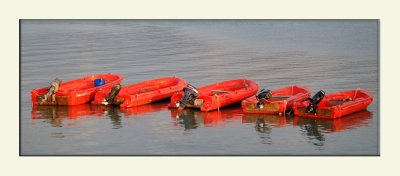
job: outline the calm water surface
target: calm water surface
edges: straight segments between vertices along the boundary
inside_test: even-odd
[[[174,20],[22,20],[21,25],[21,90],[20,149],[22,155],[234,155],[379,155],[378,21],[374,20],[324,20]],[[56,77],[65,81],[92,74],[109,72],[126,75],[123,84],[130,84],[140,81],[167,76],[177,76],[198,87],[212,83],[231,79],[244,78],[255,80],[261,88],[274,89],[294,84],[307,86],[314,93],[321,89],[328,93],[358,88],[362,88],[371,91],[374,95],[375,101],[366,110],[337,120],[315,120],[297,117],[287,117],[243,114],[238,103],[217,111],[205,112],[190,109],[180,113],[167,108],[168,99],[148,105],[127,109],[115,107],[95,106],[87,104],[73,107],[32,107],[29,93],[32,89],[46,86]],[[264,124],[261,129],[258,124]]]

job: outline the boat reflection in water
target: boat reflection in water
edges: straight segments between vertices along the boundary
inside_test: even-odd
[[[63,119],[77,119],[80,117],[90,117],[97,116],[95,111],[91,109],[94,107],[89,104],[80,104],[82,105],[70,106],[35,106],[35,104],[32,108],[31,115],[32,120],[43,119],[44,119],[54,127],[70,126],[74,126],[78,124],[74,123],[63,124]]]
[[[291,116],[285,116],[287,117],[275,115],[261,114],[252,114],[244,113],[242,117],[242,123],[254,123],[254,127],[258,134],[261,140],[261,143],[266,144],[272,144],[271,132],[273,128],[284,128],[289,124],[291,124],[293,117]]]
[[[372,117],[372,112],[365,110],[349,115],[348,115],[338,119],[318,119],[298,117],[294,117],[293,122],[293,126],[299,126],[301,129],[303,135],[308,137],[308,138],[313,145],[320,146],[324,145],[325,138],[324,134],[329,133],[355,129],[362,126],[367,125]]]
[[[117,129],[122,128],[122,122],[121,118],[122,118],[120,107],[118,106],[113,105],[109,106],[100,106],[96,105],[98,106],[92,106],[91,111],[92,109],[97,117],[101,117],[105,116],[109,118],[110,118],[113,128],[113,129]]]
[[[372,113],[368,111],[363,111],[356,113],[337,119],[315,119],[299,117],[283,116],[259,114],[243,114],[241,107],[237,106],[231,106],[215,111],[203,112],[196,109],[187,108],[182,110],[174,109],[169,109],[174,125],[182,127],[185,131],[202,127],[219,127],[236,120],[245,124],[254,123],[254,129],[262,140],[261,142],[267,144],[272,144],[271,131],[275,128],[285,128],[289,126],[298,126],[302,134],[314,145],[323,147],[327,132],[328,133],[354,129],[364,125],[368,124],[372,117]],[[102,118],[107,117],[111,120],[112,126],[115,130],[123,127],[123,118],[131,118],[142,117],[148,115],[153,115],[162,111],[167,111],[168,107],[168,102],[159,102],[130,108],[125,108],[121,109],[117,106],[108,106],[85,104],[74,106],[33,106],[31,116],[33,121],[39,119],[44,120],[49,123],[54,127],[73,126],[79,125],[82,121],[76,119],[89,118]]]
[[[239,120],[242,114],[242,108],[235,106],[230,106],[219,110],[211,111],[206,112],[195,109],[187,108],[180,110],[174,108],[170,108],[171,116],[174,120],[174,126],[183,126],[185,130],[196,129],[202,124],[206,127],[215,127],[220,126],[226,124],[226,122],[234,120]]]
[[[142,105],[140,106],[136,106],[129,108],[121,108],[120,111],[123,112],[126,118],[135,117],[138,115],[144,115],[162,111],[167,111],[168,109],[169,98],[161,101],[149,104]]]
[[[335,132],[354,129],[367,124],[372,117],[372,113],[367,110],[356,113],[337,119],[316,119],[306,118],[295,116],[283,116],[260,114],[243,114],[242,123],[254,123],[255,130],[257,131],[262,143],[267,144],[272,144],[271,131],[275,128],[285,128],[288,126],[299,126],[302,134],[307,137],[307,140],[316,146],[324,146],[325,138],[325,134]]]
[[[73,126],[78,126],[80,121],[76,119],[86,118],[90,118],[94,117],[101,118],[106,117],[110,118],[112,124],[114,129],[122,128],[122,116],[129,118],[149,113],[157,112],[167,108],[167,103],[160,102],[162,103],[157,103],[144,105],[136,107],[122,109],[118,106],[109,106],[97,105],[85,104],[73,106],[32,106],[31,116],[32,120],[42,119],[45,120],[49,123],[54,127]]]
[[[293,120],[293,116],[280,116],[276,115],[260,114],[243,114],[242,121],[242,123],[254,123],[258,125],[256,126],[270,126],[273,128],[281,128],[285,127],[289,124],[291,124]]]

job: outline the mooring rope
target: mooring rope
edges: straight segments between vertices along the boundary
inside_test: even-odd
[[[353,100],[354,101],[358,92],[359,89],[360,91],[360,88],[358,88],[355,90],[355,94]]]
[[[285,118],[285,114],[287,102],[288,101],[284,100],[284,111],[283,112]]]
[[[213,95],[216,96],[217,102],[218,107],[217,105],[218,112],[220,107],[219,100],[219,96],[216,94]]]
[[[140,105],[139,100],[140,99],[142,99],[141,95],[142,96],[141,94],[137,94],[136,105],[137,106],[139,106]]]

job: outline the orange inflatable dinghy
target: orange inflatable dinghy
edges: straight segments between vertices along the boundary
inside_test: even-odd
[[[197,89],[190,85],[189,85],[182,90],[184,91],[178,92],[171,97],[171,101],[168,107],[182,109],[186,107],[198,108],[202,111],[209,111],[218,109],[223,107],[240,101],[256,94],[258,90],[258,86],[257,83],[251,80],[243,79],[236,79],[238,80],[233,80],[222,82],[217,83],[202,87]]]
[[[373,100],[373,94],[365,90],[357,89],[356,90],[352,90],[329,94],[325,96],[323,91],[318,92],[313,98],[309,98],[302,102],[296,103],[294,106],[294,112],[296,116],[299,116],[313,118],[317,118],[332,119],[339,118],[352,113],[360,111],[367,108]],[[314,100],[318,100],[317,102]]]
[[[65,82],[60,81],[62,80],[56,79],[54,80],[49,87],[40,88],[31,91],[31,96],[33,105],[77,105],[87,103],[93,100],[95,93],[100,89],[110,88],[115,85],[120,83],[123,79],[123,75],[111,74],[97,74]]]
[[[182,90],[186,85],[186,81],[180,78],[174,77],[165,77],[141,82],[125,86],[116,85],[111,89],[104,89],[97,92],[93,101],[92,100],[92,104],[102,104],[106,105],[111,104],[120,105],[120,107],[125,108],[147,104],[152,102],[171,97],[174,93]],[[116,88],[119,86],[120,90]],[[114,93],[113,97],[110,96]]]
[[[281,115],[286,111],[291,110],[294,103],[298,102],[307,98],[310,97],[310,92],[308,88],[296,85],[285,87],[272,91],[260,91],[257,95],[242,101],[242,108],[244,113],[272,114]]]

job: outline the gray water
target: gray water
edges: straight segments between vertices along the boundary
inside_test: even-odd
[[[20,33],[21,41],[21,86],[20,151],[21,155],[379,155],[379,60],[378,55],[379,25],[377,20],[22,20]],[[30,98],[30,91],[35,88],[48,86],[49,82],[57,77],[65,81],[93,74],[110,72],[124,75],[123,84],[131,84],[140,81],[168,76],[177,76],[198,87],[221,81],[242,78],[252,79],[258,83],[260,88],[274,89],[294,84],[306,86],[315,94],[319,89],[329,93],[359,88],[371,91],[374,95],[374,101],[365,111],[336,120],[315,120],[296,117],[262,116],[252,116],[241,113],[240,103],[224,108],[219,112],[202,113],[196,110],[188,110],[177,116],[173,110],[167,108],[168,100],[145,106],[131,109],[85,105],[78,107],[33,107]],[[266,127],[262,128],[256,127],[261,121]]]

